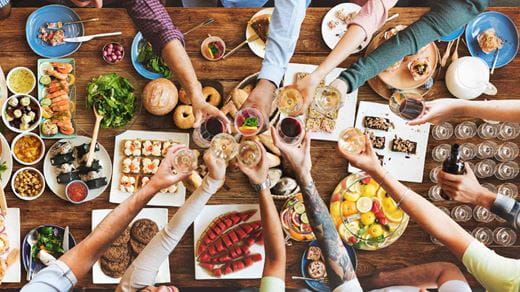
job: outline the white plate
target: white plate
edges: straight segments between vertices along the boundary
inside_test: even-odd
[[[0,144],[1,148],[0,163],[5,161],[6,163],[7,169],[1,174],[0,178],[1,182],[1,186],[5,189],[9,182],[10,177],[12,173],[13,167],[13,159],[11,153],[10,147],[5,137],[0,132]]]
[[[248,42],[248,45],[252,52],[256,55],[261,58],[264,58],[265,55],[266,45],[264,41],[260,39],[255,40],[257,41],[252,42]],[[272,8],[266,8],[259,11],[250,18],[252,19],[258,16],[266,14],[270,14],[272,15],[274,8],[270,7]],[[255,34],[256,34],[249,24],[249,21],[246,28],[246,39],[250,39],[248,38]]]
[[[312,132],[310,136],[312,140],[338,141],[339,134],[345,129],[354,125],[354,119],[356,111],[357,95],[358,91],[357,90],[345,96],[345,101],[343,105],[339,110],[335,129],[332,133],[320,132]],[[311,73],[318,67],[315,65],[301,64],[289,63],[284,78],[284,86],[290,85],[295,82],[296,73],[303,72]],[[329,84],[337,78],[340,73],[345,69],[343,68],[335,68],[325,78],[325,83]]]
[[[105,148],[98,142],[100,150],[95,153],[95,159],[99,160],[102,167],[100,175],[107,178],[107,185],[97,189],[89,190],[89,194],[85,201],[89,201],[94,199],[101,195],[107,188],[110,183],[110,180],[112,176],[112,163],[109,155]],[[43,173],[47,184],[53,193],[63,200],[67,200],[65,193],[65,185],[57,183],[57,168],[51,164],[51,150],[57,144],[55,143],[49,150],[46,155],[44,161]],[[83,136],[77,136],[76,138],[70,139],[61,139],[56,143],[70,141],[74,147],[81,145],[85,143],[90,143],[91,138]]]
[[[6,100],[8,96],[8,93],[7,86],[4,73],[1,66],[0,67],[0,108],[2,104],[2,102]]]
[[[173,140],[189,146],[189,133],[158,132],[150,131],[142,131],[128,130],[115,137],[114,158],[114,170],[113,170],[109,201],[112,203],[121,203],[133,194],[125,192],[119,191],[119,182],[122,174],[121,167],[121,162],[124,156],[121,150],[121,144],[123,140],[131,139],[154,140],[160,140],[162,141]],[[150,201],[147,205],[152,206],[166,206],[175,207],[182,206],[185,200],[186,189],[182,181],[178,186],[177,192],[173,194],[171,193],[157,193]]]
[[[164,208],[145,208],[140,211],[129,226],[135,221],[139,219],[149,219],[155,222],[161,231],[168,223],[168,209]],[[103,273],[100,267],[99,260],[93,266],[92,270],[93,282],[95,284],[117,284],[120,282],[120,278],[116,279],[108,276]],[[169,260],[167,256],[161,265],[156,278],[156,283],[168,283],[171,281],[170,276]],[[92,232],[96,227],[113,209],[99,209],[97,210],[92,210]]]
[[[392,176],[399,180],[410,182],[421,183],[423,179],[423,174],[430,127],[429,123],[418,126],[413,126],[407,125],[405,120],[392,113],[387,104],[368,102],[360,102],[355,125],[357,129],[366,130],[363,126],[363,118],[366,116],[383,117],[388,119],[393,123],[395,128],[388,131],[388,132],[370,129],[376,136],[385,136],[385,149],[373,149],[380,155],[384,155],[383,166]],[[395,136],[417,142],[417,147],[416,154],[409,154],[390,151],[391,143]],[[349,164],[348,172],[356,172],[360,170],[350,165]]]
[[[16,208],[8,208],[7,215],[5,223],[6,229],[6,233],[10,244],[10,248],[8,252],[1,256],[4,260],[6,258],[10,251],[17,247],[20,251],[20,209]],[[5,276],[2,281],[4,283],[20,283],[21,279],[21,265],[20,256],[7,270]]]
[[[321,31],[322,37],[327,46],[332,50],[337,44],[347,30],[347,25],[338,19],[335,15],[338,10],[344,9],[345,13],[350,13],[354,12],[358,13],[361,9],[361,6],[351,3],[342,3],[335,6],[329,10],[323,18],[321,27]],[[370,40],[366,39],[354,53],[358,52],[365,48],[368,44]],[[329,28],[328,24],[331,19],[338,22],[337,26],[333,29]]]

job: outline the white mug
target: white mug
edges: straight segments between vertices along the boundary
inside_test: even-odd
[[[458,59],[451,64],[447,70],[445,79],[446,85],[451,94],[462,99],[473,99],[478,97],[482,94],[491,95],[497,95],[497,89],[493,84],[489,82],[490,74],[488,65],[481,59],[476,57],[467,56]]]

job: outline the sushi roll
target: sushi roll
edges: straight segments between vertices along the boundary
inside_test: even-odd
[[[141,156],[142,152],[142,144],[140,140],[136,139],[137,140],[125,140],[123,146],[123,152],[125,156],[132,156],[136,157]]]
[[[57,182],[60,184],[67,184],[71,182],[71,181],[78,180],[80,179],[80,175],[79,172],[75,171],[71,171],[73,172],[62,173],[58,174],[57,178]]]
[[[123,159],[122,164],[122,172],[126,174],[132,173],[135,174],[139,174],[141,170],[140,166],[140,162],[141,158],[137,157],[132,158],[128,157],[127,157]]]
[[[102,165],[101,165],[99,160],[94,159],[90,167],[87,167],[86,165],[86,161],[84,161],[80,162],[80,166],[78,168],[78,172],[83,175],[86,174],[91,171],[100,171],[98,170],[102,169]]]
[[[159,157],[162,155],[161,150],[161,141],[156,141],[146,140],[142,145],[142,154],[145,156],[154,156]]]
[[[123,192],[134,193],[137,189],[137,179],[138,177],[134,175],[123,175],[120,180],[119,185],[119,190]]]
[[[167,154],[169,148],[176,145],[178,145],[181,143],[171,140],[163,142],[162,147],[162,155],[164,158]]]
[[[432,70],[432,68],[430,65],[430,59],[427,57],[419,57],[415,59],[408,63],[408,68],[412,76],[415,81],[424,79],[429,76]]]
[[[75,148],[77,155],[77,157],[83,158],[89,152],[90,148],[90,143],[85,143],[83,144],[75,147]],[[99,143],[96,143],[95,148],[95,152],[97,152],[100,150]]]
[[[71,142],[67,141],[68,142],[57,142],[51,150],[51,156],[50,160],[52,165],[55,166],[59,166],[63,164],[68,163],[69,164],[73,162],[75,158],[73,154],[73,146]]]
[[[89,171],[86,175],[82,175],[80,176],[81,180],[85,182],[87,185],[89,189],[96,189],[104,186],[108,184],[106,177],[102,177],[100,173],[96,171]]]
[[[160,159],[156,159],[144,158],[142,161],[142,165],[143,167],[142,172],[145,174],[155,174],[157,171],[159,167],[160,161]]]

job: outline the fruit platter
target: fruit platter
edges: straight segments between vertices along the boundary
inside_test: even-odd
[[[294,196],[288,199],[285,203],[280,216],[282,224],[282,228],[288,237],[296,241],[310,241],[315,239],[315,235],[313,233],[306,213],[302,195],[303,194],[299,193]]]
[[[377,250],[389,246],[394,242],[404,233],[409,221],[409,217],[375,180],[363,173],[356,173],[348,176],[341,181],[334,191],[331,198],[330,209],[331,216],[343,241],[359,249],[366,250]]]

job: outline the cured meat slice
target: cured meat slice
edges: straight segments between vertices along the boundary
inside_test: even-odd
[[[251,266],[253,263],[258,262],[262,260],[262,258],[261,254],[255,254],[249,255],[247,256],[231,262],[228,262],[219,268],[213,269],[213,274],[218,277],[234,272],[237,272],[244,269],[245,268]]]
[[[222,251],[227,247],[231,246],[239,242],[244,239],[237,234],[238,230],[245,233],[248,239],[247,245],[251,246],[255,241],[255,239],[251,239],[250,236],[252,234],[257,230],[261,228],[261,221],[255,221],[251,222],[243,223],[230,229],[218,238],[213,240],[209,240],[209,235],[205,238],[208,239],[203,241],[204,244],[199,243],[197,251],[197,256],[199,256],[212,246],[213,250],[208,252],[212,256]]]

